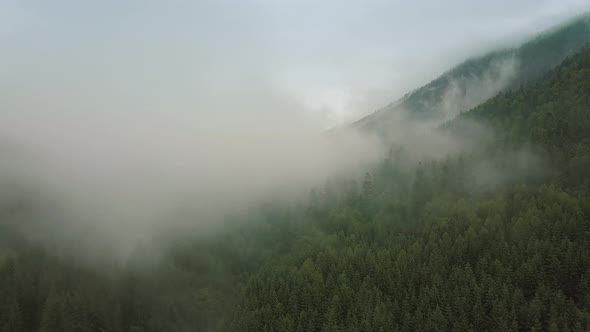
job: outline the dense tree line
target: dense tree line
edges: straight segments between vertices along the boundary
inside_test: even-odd
[[[173,331],[178,330],[291,331],[590,331],[590,50],[586,49],[565,61],[542,79],[499,95],[441,127],[440,131],[460,135],[468,123],[477,123],[495,131],[493,137],[477,143],[474,148],[439,159],[413,159],[411,146],[393,146],[385,159],[357,180],[335,178],[311,192],[307,200],[294,205],[268,204],[247,215],[236,215],[226,228],[206,238],[183,236],[168,247],[157,265],[144,266],[132,260],[123,265],[87,266],[50,253],[19,237],[10,220],[27,205],[4,208],[0,257],[0,331]]]

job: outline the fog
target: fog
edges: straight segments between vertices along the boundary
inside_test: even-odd
[[[449,87],[445,90],[442,101],[439,105],[433,107],[441,111],[441,121],[448,121],[456,117],[460,112],[469,110],[482,103],[507,88],[511,82],[515,77],[516,70],[519,65],[519,59],[511,56],[494,62],[490,64],[490,68],[484,73],[482,77],[467,77],[460,80],[458,79],[452,80]]]
[[[5,190],[18,188],[32,194],[31,199],[40,198],[51,202],[51,209],[36,218],[52,218],[51,214],[59,215],[61,219],[54,227],[64,227],[84,231],[91,229],[107,236],[106,240],[124,254],[140,241],[147,241],[159,230],[187,225],[208,229],[228,213],[261,201],[280,198],[294,199],[331,175],[355,176],[372,161],[382,156],[381,145],[369,137],[349,132],[327,136],[322,130],[300,122],[284,122],[261,118],[249,121],[197,123],[190,118],[173,118],[153,116],[130,117],[63,115],[13,115],[3,115],[0,124],[0,151],[4,156],[0,176],[11,180],[13,187],[3,186]]]
[[[323,114],[310,112],[301,104],[267,86],[264,99],[259,93],[264,87],[254,85],[236,92],[235,99],[205,94],[197,107],[219,110],[222,114],[194,113],[158,103],[149,104],[126,93],[119,98],[108,98],[95,105],[96,96],[87,85],[70,87],[71,98],[64,91],[57,93],[50,87],[35,100],[11,98],[11,106],[20,106],[21,112],[0,112],[0,153],[6,156],[0,165],[1,194],[6,202],[32,201],[29,214],[20,227],[28,239],[58,252],[96,258],[100,256],[126,258],[140,247],[158,250],[162,233],[189,231],[206,235],[217,228],[227,216],[262,202],[275,201],[294,202],[331,177],[358,178],[385,156],[391,146],[402,146],[407,152],[405,164],[412,165],[426,159],[440,159],[468,150],[483,140],[493,138],[493,132],[476,123],[462,122],[460,132],[440,131],[440,126],[464,110],[481,103],[507,86],[519,63],[514,58],[494,64],[482,77],[462,77],[451,82],[436,105],[428,105],[438,111],[434,117],[417,120],[402,109],[376,118],[386,137],[377,135],[379,131],[358,131],[356,127],[342,126],[325,131]],[[499,170],[489,162],[473,167],[480,177],[481,185],[491,187],[503,181],[506,170]],[[255,116],[227,116],[232,108],[252,109]],[[513,152],[511,159],[534,160],[519,152]],[[235,84],[248,84],[237,77]]]
[[[7,112],[0,115],[0,153],[7,156],[0,165],[0,178],[11,180],[4,183],[2,196],[11,198],[11,192],[24,193],[40,201],[33,218],[41,219],[25,230],[26,235],[38,243],[62,246],[88,252],[105,245],[119,257],[127,257],[139,246],[155,248],[159,232],[186,230],[204,234],[216,228],[226,216],[262,202],[273,201],[295,201],[331,177],[342,176],[357,178],[381,160],[392,146],[402,146],[407,152],[404,163],[411,165],[424,160],[441,159],[465,151],[494,136],[493,132],[479,124],[463,121],[453,131],[441,130],[440,126],[460,112],[484,101],[506,87],[518,65],[516,60],[510,58],[495,64],[481,77],[458,78],[446,88],[439,103],[430,107],[439,111],[434,117],[417,120],[408,116],[406,110],[387,113],[381,124],[389,135],[385,140],[371,131],[358,131],[348,126],[329,131],[323,130],[319,116],[296,112],[247,118],[240,117],[220,119],[179,113],[109,112],[84,114],[79,112]],[[507,181],[509,176],[517,177],[540,163],[530,151],[513,151],[505,156],[505,163],[516,165],[518,169],[499,167],[492,161],[482,162],[467,170],[477,177],[476,187],[493,187]],[[78,238],[86,239],[82,246],[75,244]]]
[[[0,66],[0,194],[5,202],[30,197],[39,201],[34,219],[47,227],[27,230],[26,235],[42,243],[64,239],[51,235],[66,232],[77,242],[77,234],[88,233],[123,257],[141,243],[148,242],[163,229],[197,225],[202,232],[218,224],[224,215],[268,199],[293,200],[336,174],[354,177],[385,155],[390,146],[371,134],[343,126],[387,104],[471,56],[520,41],[588,7],[586,1],[524,1],[509,7],[460,0],[436,5],[420,0],[415,6],[398,2],[326,2],[319,6],[310,2],[229,1],[163,4],[103,2],[86,6],[63,1],[60,6],[8,1],[0,5],[0,49],[5,57]],[[469,148],[478,141],[494,135],[487,129],[468,123],[459,138],[434,130],[446,121],[501,91],[509,82],[519,62],[514,58],[495,64],[487,75],[453,81],[439,104],[430,106],[439,110],[438,117],[418,122],[409,120],[404,111],[377,118],[377,126],[388,129],[386,143],[409,147],[415,160],[444,157]],[[494,169],[486,179],[502,178]]]
[[[480,123],[462,120],[459,127],[452,131],[440,130],[440,127],[454,119],[463,112],[468,111],[508,88],[514,79],[520,64],[519,59],[512,55],[507,55],[492,62],[486,70],[478,74],[469,73],[460,75],[447,74],[442,88],[438,85],[423,89],[422,93],[432,93],[434,97],[418,97],[424,111],[407,109],[406,97],[390,105],[355,123],[354,127],[364,132],[377,133],[381,140],[390,144],[408,147],[415,159],[430,158],[443,158],[448,155],[467,150],[484,140],[489,140],[493,138],[494,134],[490,128],[486,128]]]

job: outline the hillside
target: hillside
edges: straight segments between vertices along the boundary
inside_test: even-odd
[[[501,91],[507,90],[537,79],[564,59],[590,43],[590,14],[586,14],[568,23],[542,33],[532,40],[516,48],[500,50],[480,57],[468,60],[445,73],[426,85],[406,95],[400,100],[360,120],[354,124],[358,128],[377,132],[382,135],[387,136],[392,127],[399,129],[394,125],[400,118],[423,121],[427,120],[439,123],[454,118],[459,112],[468,110],[478,105]]]
[[[424,160],[414,167],[402,167],[404,150],[397,151],[365,177],[360,188],[339,199],[333,197],[334,188],[327,188],[321,199],[312,200],[308,228],[315,228],[317,236],[293,245],[288,254],[264,267],[250,279],[237,320],[238,330],[259,330],[271,327],[276,330],[377,331],[455,330],[500,331],[561,330],[585,331],[590,329],[590,251],[590,96],[590,49],[585,49],[562,64],[537,83],[497,96],[447,125],[445,129],[457,129],[467,121],[477,121],[496,131],[494,140],[469,151],[440,160]]]

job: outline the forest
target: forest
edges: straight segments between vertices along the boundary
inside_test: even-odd
[[[295,203],[269,201],[227,217],[224,226],[209,234],[175,234],[157,260],[146,263],[140,250],[123,263],[104,261],[94,264],[52,252],[21,234],[20,221],[43,223],[44,215],[27,218],[34,201],[27,197],[2,203],[0,215],[0,331],[419,331],[590,331],[590,48],[584,48],[539,79],[509,89],[437,128],[437,134],[467,137],[475,124],[493,134],[474,138],[469,147],[438,158],[418,155],[411,146],[391,144],[386,157],[357,178],[333,177],[310,191],[306,198]]]

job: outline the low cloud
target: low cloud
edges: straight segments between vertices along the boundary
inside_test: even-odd
[[[286,122],[273,119],[197,122],[189,117],[130,116],[126,117],[45,114],[11,115],[4,114],[0,122],[0,151],[5,157],[0,165],[2,179],[10,179],[11,186],[4,188],[16,193],[15,188],[48,202],[36,223],[65,229],[70,232],[93,230],[122,255],[129,253],[138,242],[147,241],[160,230],[180,226],[194,226],[211,227],[226,213],[271,197],[293,197],[304,192],[333,174],[351,175],[382,156],[380,145],[370,138],[351,132],[328,135],[301,122]],[[47,222],[53,214],[57,220],[54,224]],[[37,239],[51,237],[38,234]]]

